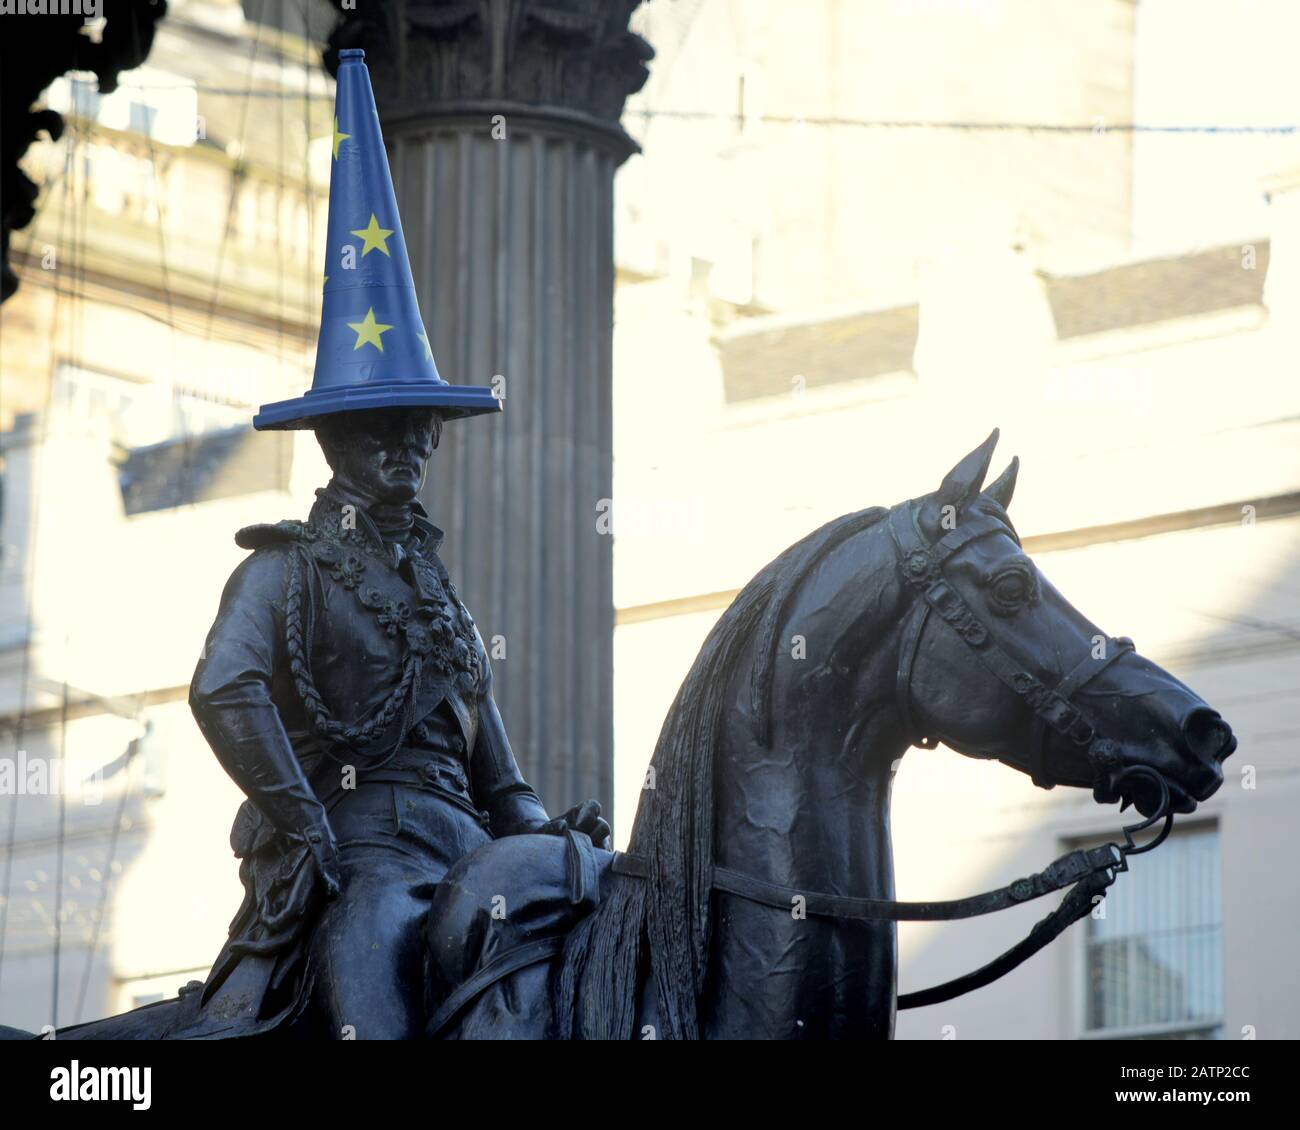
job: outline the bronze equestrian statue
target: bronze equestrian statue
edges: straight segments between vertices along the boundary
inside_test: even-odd
[[[834,1038],[891,1036],[897,1008],[935,1003],[981,987],[1033,955],[1089,911],[1136,853],[1160,843],[1176,813],[1190,813],[1222,784],[1222,762],[1237,746],[1229,725],[1188,687],[1076,611],[1024,555],[1008,513],[1017,466],[983,487],[997,433],[955,466],[935,492],[890,508],[872,508],[834,520],[785,551],[749,583],[713,628],[668,714],[653,756],[627,853],[603,851],[576,824],[604,831],[589,815],[547,835],[482,835],[481,845],[419,883],[419,868],[382,863],[405,805],[372,804],[358,788],[356,816],[333,817],[342,892],[332,903],[322,880],[332,849],[305,836],[266,877],[286,895],[255,915],[297,939],[310,934],[299,963],[326,980],[312,1002],[266,1026],[293,993],[271,976],[268,1016],[240,1012],[247,994],[227,991],[243,966],[280,962],[275,956],[241,958],[224,987],[190,985],[178,998],[58,1032],[58,1039],[217,1037],[264,1031],[335,1037],[331,979],[373,975],[362,965],[330,968],[331,955],[353,953],[346,921],[334,936],[333,913],[346,912],[350,875],[388,885],[403,915],[428,899],[430,914],[395,946],[427,946],[424,993],[399,1002],[393,1013],[431,1038]],[[888,802],[897,763],[909,747],[939,742],[965,755],[1004,762],[1042,785],[1091,788],[1098,803],[1132,802],[1161,833],[1143,845],[1125,828],[1124,842],[1070,852],[1039,872],[983,894],[948,902],[895,902]],[[898,996],[895,921],[963,919],[1063,891],[1067,894],[1024,940],[971,974],[935,988]],[[417,799],[413,838],[476,826],[441,784],[436,812]],[[316,560],[323,571],[310,536],[269,543],[249,559]],[[543,820],[515,774],[492,767],[488,778]],[[439,739],[418,738],[400,756],[447,764]],[[275,668],[285,702],[304,697],[287,669]],[[284,802],[319,817],[314,786]],[[344,604],[356,594],[330,574],[319,581]],[[458,847],[428,846],[426,859],[449,860]],[[477,766],[485,730],[481,721],[468,763]],[[797,634],[807,641],[807,655],[796,659],[788,642]],[[380,891],[359,891],[363,907],[385,901]],[[303,901],[291,902],[302,875]]]
[[[934,1003],[983,986],[1029,958],[1089,911],[1134,855],[1158,845],[1174,819],[1214,793],[1236,741],[1225,721],[1186,686],[1075,611],[1026,557],[1008,513],[1018,464],[984,488],[997,433],[955,466],[931,495],[838,518],[787,550],[750,581],[711,632],[663,724],[626,854],[607,851],[609,830],[593,801],[552,820],[520,775],[492,697],[492,674],[482,640],[436,553],[442,536],[416,500],[444,421],[501,410],[492,389],[449,385],[438,375],[422,325],[361,52],[341,51],[327,271],[315,381],[304,396],[262,407],[256,428],[314,428],[333,473],[306,519],[244,528],[236,538],[251,553],[230,578],[191,688],[192,709],[216,756],[248,796],[231,833],[246,896],[210,975],[171,1000],[57,1032],[58,1038],[828,1038],[892,1036],[896,1009]],[[939,743],[968,756],[1002,761],[1041,784],[1091,788],[1098,803],[1133,802],[1147,821],[1124,830],[1125,843],[1069,852],[1040,872],[965,900],[895,902],[888,809],[894,770],[909,746]],[[895,923],[986,914],[1064,890],[1064,899],[1020,943],[964,978],[898,997]],[[1143,844],[1134,833],[1163,820],[1162,830]]]

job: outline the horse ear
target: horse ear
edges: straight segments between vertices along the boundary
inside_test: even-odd
[[[981,493],[996,502],[1005,510],[1009,509],[1017,479],[1019,462],[1017,457],[1013,457],[1012,461],[998,478]]]
[[[936,495],[939,505],[952,505],[960,509],[978,494],[988,470],[999,436],[999,430],[995,428],[986,441],[960,461],[945,477]]]

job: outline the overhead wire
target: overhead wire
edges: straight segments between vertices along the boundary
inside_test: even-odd
[[[60,745],[59,762],[61,770],[58,792],[58,809],[55,898],[55,910],[53,918],[54,941],[52,954],[53,966],[52,979],[51,1026],[57,1030],[63,932],[63,893],[67,807],[66,803],[67,785],[67,735],[68,685],[66,673],[68,638],[65,633],[64,659],[65,677],[63,682],[60,721]]]
[[[73,371],[80,368],[84,355],[85,312],[84,303],[90,198],[90,166],[91,158],[88,131],[79,115],[69,131],[67,171],[69,189],[65,199],[66,217],[70,217],[71,230],[70,253],[64,258],[69,282],[65,356]],[[49,772],[48,779],[57,796],[56,875],[54,894],[51,1003],[51,1024],[57,1029],[63,935],[67,805],[68,709],[69,697],[68,666],[70,662],[71,623],[64,622],[63,673],[59,727],[58,772]],[[63,363],[55,355],[47,400],[46,427],[53,397],[53,390]]]
[[[262,22],[265,16],[266,0],[261,0],[258,14],[257,25],[249,55],[247,96],[242,108],[237,152],[231,174],[226,216],[222,237],[218,247],[212,290],[208,306],[205,344],[210,342],[220,288],[227,246],[233,230],[240,181],[246,170],[245,140],[247,136],[247,124],[253,86],[253,75],[261,42]]]
[[[138,750],[138,744],[134,742],[129,746],[125,770],[124,784],[119,794],[117,809],[109,829],[109,842],[107,850],[107,863],[100,882],[98,905],[92,918],[92,931],[87,950],[73,1021],[77,1023],[82,1020],[96,953],[97,953],[108,911],[108,895],[114,878],[120,833],[124,830],[126,807],[132,793],[133,779],[130,762],[133,758],[132,750]]]
[[[64,254],[75,157],[71,134],[65,148],[62,182],[62,211],[59,217],[57,241],[55,247],[55,294],[51,315],[48,358],[50,367],[35,445],[35,457],[31,461],[33,490],[43,477],[48,457],[46,448],[57,373],[57,339],[65,294],[65,272],[59,271],[58,256]],[[35,579],[42,507],[34,507],[26,547],[26,561],[23,572],[24,613],[23,649],[19,677],[18,714],[14,730],[15,761],[23,753],[29,704],[35,613]],[[11,904],[14,849],[18,819],[18,799],[23,792],[16,787],[10,800],[3,873],[3,881],[0,885],[0,985],[4,974]],[[35,228],[29,243],[36,239]]]
[[[84,360],[86,258],[90,204],[90,169],[91,157],[88,131],[79,117],[73,128],[74,169],[80,180],[80,198],[73,197],[73,238],[71,270],[74,285],[70,297],[67,357],[73,370],[79,370]],[[67,824],[69,671],[71,638],[71,621],[64,624],[63,671],[59,720],[59,774],[56,858],[55,906],[53,918],[54,937],[52,954],[51,1025],[57,1029],[58,1021],[64,917],[64,886]],[[80,162],[75,161],[79,150]]]
[[[162,290],[164,296],[172,355],[172,374],[169,383],[172,400],[171,428],[179,434],[183,452],[181,497],[192,500],[193,456],[189,423],[176,381],[176,357],[175,348],[176,324],[167,253],[165,191],[159,168],[158,149],[153,137],[152,120],[146,120],[144,132],[148,148]],[[77,1016],[83,1011],[95,957],[102,935],[107,912],[107,893],[112,880],[131,780],[129,763],[118,811],[111,829],[101,889],[101,897],[78,996]],[[227,225],[222,244],[222,254],[229,231],[238,179],[238,166],[231,180],[231,202],[227,215]],[[219,256],[208,320],[208,341],[219,287],[221,260]],[[249,60],[249,81],[251,85],[261,22]],[[246,131],[247,111],[246,104],[243,124]],[[264,15],[266,0],[262,0],[262,11],[259,17]]]
[[[85,250],[89,219],[89,169],[80,169],[82,207],[73,202],[79,157],[86,161],[86,133],[77,114],[67,136],[63,174],[50,180],[33,218],[27,243],[28,259],[38,238],[40,216],[62,180],[63,205],[55,254],[66,258],[57,276],[51,326],[52,347],[66,316],[69,359],[78,365],[82,360],[85,317],[83,302],[87,273]],[[192,458],[188,443],[189,424],[176,387],[175,315],[165,231],[167,210],[151,118],[142,123],[147,146],[161,280],[172,358],[173,427],[179,429],[186,452],[184,476],[192,479]],[[20,683],[19,712],[14,731],[15,750],[20,752],[24,741],[30,689],[34,622],[34,577],[40,507],[35,512],[27,544],[26,625]],[[67,833],[65,788],[60,788],[56,841],[56,869],[53,956],[52,1021],[57,1027],[62,950],[65,855]],[[83,1010],[93,963],[104,927],[108,896],[130,782],[126,782],[112,826],[98,912],[77,1003],[78,1016]],[[0,976],[4,971],[5,945],[9,928],[19,793],[16,789],[10,804],[0,908]],[[230,201],[208,308],[206,337],[210,341],[226,247],[232,228],[237,189],[245,167],[242,150],[232,171]],[[53,347],[37,446],[40,462],[45,463],[50,416],[60,368],[57,350]],[[68,687],[66,666],[71,639],[65,640],[65,673],[60,721],[60,760],[66,762]],[[257,32],[249,56],[249,86],[244,95],[251,97],[253,76],[266,0],[262,0]],[[278,279],[283,307],[283,254],[277,221]],[[240,137],[246,137],[249,102],[244,103]],[[283,359],[283,326],[278,326],[278,359]],[[283,171],[280,167],[277,207],[283,202]],[[71,242],[65,239],[69,223],[73,226]]]
[[[149,180],[146,186],[143,168],[141,172],[141,200],[147,209],[150,202],[148,189],[152,189],[152,206],[158,243],[159,268],[169,330],[172,376],[169,382],[173,404],[171,427],[180,429],[183,449],[182,482],[192,479],[192,459],[188,443],[188,423],[178,405],[175,381],[176,359],[176,329],[165,233],[166,217],[165,196],[153,135],[153,117],[147,114],[141,124],[149,154]],[[66,789],[61,789],[57,847],[56,912],[54,922],[52,1013],[51,1023],[57,1030],[62,943],[63,878],[66,830]],[[92,945],[88,952],[82,989],[79,994],[78,1015],[84,1005],[86,984],[102,932],[107,890],[112,878],[121,823],[125,814],[120,810],[111,833],[102,881],[100,919],[95,923]],[[66,666],[69,660],[68,644],[65,639],[63,698],[60,720],[62,748],[66,751],[67,738],[68,684]],[[85,286],[85,244],[83,239],[77,257],[82,276],[76,307],[83,306]],[[89,171],[83,168],[85,202],[83,217],[89,214]],[[76,357],[80,363],[82,341],[78,338]],[[84,311],[79,314],[79,327],[84,330]],[[129,767],[123,795],[129,791]],[[133,31],[138,40],[139,28],[133,24]],[[61,756],[66,768],[66,752]]]
[[[897,119],[857,117],[844,115],[743,113],[735,111],[670,109],[630,106],[622,112],[628,117],[696,122],[734,121],[764,124],[859,129],[1100,134],[1107,133],[1210,134],[1256,134],[1289,135],[1300,133],[1300,123],[1267,124],[1178,124],[1123,122],[1110,123],[1101,118],[1088,122],[987,121],[955,119]],[[198,83],[192,84],[136,84],[132,89],[177,90],[194,89],[211,97],[290,99],[300,97],[296,93],[281,89],[266,88],[246,91]],[[332,97],[327,93],[307,95],[312,101],[329,102]]]
[[[315,209],[313,195],[311,160],[312,117],[311,108],[311,87],[312,67],[306,55],[303,60],[303,83],[302,98],[303,120],[303,163],[302,174],[303,196],[307,234],[303,257],[304,267],[304,283],[303,298],[304,308],[309,314],[314,308]],[[283,441],[280,445],[279,481],[287,484],[291,471],[291,449]],[[313,49],[310,6],[306,0],[300,0],[299,9],[303,24],[305,42]]]

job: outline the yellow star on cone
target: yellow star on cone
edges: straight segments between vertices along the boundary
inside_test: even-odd
[[[381,251],[387,256],[391,257],[386,244],[387,237],[393,234],[393,229],[384,229],[379,226],[376,215],[372,213],[368,226],[363,229],[354,229],[350,233],[363,239],[363,245],[362,254],[363,258],[372,250],[377,249]]]
[[[348,133],[341,132],[339,125],[338,117],[334,116],[334,127],[332,147],[334,160],[338,159],[340,146],[342,141],[351,137]]]
[[[372,344],[382,353],[384,348],[381,339],[382,334],[393,328],[393,326],[376,322],[374,310],[370,307],[363,321],[355,323],[347,323],[350,329],[357,333],[357,340],[354,346],[354,351],[361,348],[365,344]]]
[[[432,359],[432,352],[430,343],[426,334],[421,332],[416,335],[423,344],[424,346],[426,359]]]

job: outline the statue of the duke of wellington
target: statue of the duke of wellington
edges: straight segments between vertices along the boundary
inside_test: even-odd
[[[310,1015],[313,1030],[371,1038],[413,1038],[424,1031],[423,925],[438,881],[454,861],[499,836],[574,828],[603,846],[610,832],[594,800],[553,821],[519,772],[492,695],[492,675],[484,644],[436,552],[443,537],[416,500],[445,420],[501,411],[490,389],[449,385],[439,377],[423,330],[362,53],[344,51],[341,58],[327,273],[315,382],[306,396],[262,408],[255,427],[314,429],[332,473],[306,520],[245,528],[236,540],[253,553],[237,568],[226,588],[191,686],[191,708],[216,756],[247,796],[231,836],[247,894],[203,993],[205,1007],[242,962],[257,966],[258,974],[243,973],[233,1011],[257,1030]],[[351,247],[355,269],[337,265]]]
[[[442,426],[437,412],[419,407],[349,412],[317,421],[316,431],[333,473],[306,520],[241,530],[240,543],[255,552],[232,575],[193,680],[190,700],[200,727],[222,764],[248,796],[232,835],[247,893],[229,943],[210,984],[243,955],[275,956],[270,982],[291,986],[274,1015],[314,1007],[325,1031],[369,1038],[415,1038],[424,1029],[423,925],[436,884],[452,863],[494,837],[575,827],[603,843],[610,831],[591,801],[553,822],[518,771],[492,693],[492,675],[483,643],[436,553],[442,532],[428,522],[416,497]],[[318,987],[314,1006],[296,997]]]
[[[997,430],[924,495],[835,517],[777,556],[742,589],[711,630],[663,723],[625,852],[608,852],[609,828],[591,800],[552,820],[519,773],[496,708],[485,646],[437,554],[442,536],[416,500],[445,423],[503,408],[489,388],[450,385],[438,375],[418,307],[362,52],[340,52],[325,290],[315,378],[307,394],[262,407],[255,428],[314,430],[333,473],[305,519],[248,526],[236,538],[251,553],[230,577],[191,686],[193,713],[221,763],[247,795],[231,834],[246,894],[207,981],[185,986],[176,998],[59,1031],[58,1039],[220,1039],[267,1034],[343,1038],[517,1039],[882,1038],[892,1035],[897,1011],[950,1001],[1009,974],[1090,913],[1133,856],[1159,847],[1174,821],[1216,793],[1237,740],[1227,722],[1188,686],[1072,607],[1027,557],[1010,515],[1018,461],[986,486]],[[939,746],[1024,773],[1038,786],[1089,789],[1098,804],[1133,803],[1145,819],[1122,829],[1123,841],[1070,850],[1037,872],[963,898],[908,903],[895,897],[889,815],[893,776],[906,750]],[[963,975],[920,990],[899,993],[897,921],[955,921],[998,912],[1064,891],[1063,898],[1014,945]],[[782,643],[796,636],[816,644],[796,659]],[[0,1040],[34,1036],[0,1025]]]

